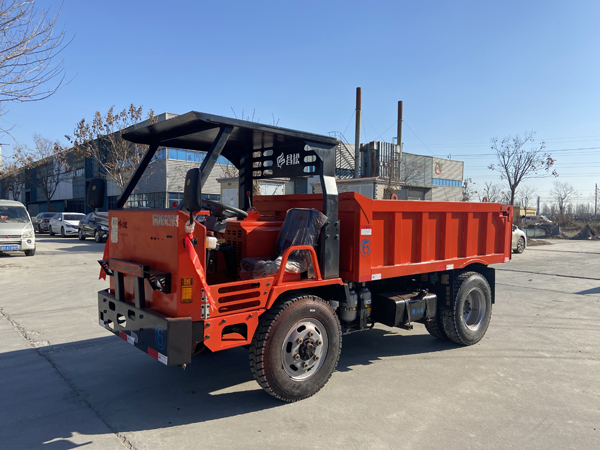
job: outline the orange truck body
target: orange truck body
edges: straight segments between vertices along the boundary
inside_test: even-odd
[[[486,265],[509,261],[511,254],[512,207],[492,203],[469,203],[372,200],[356,193],[341,193],[339,197],[340,236],[336,237],[340,240],[340,278],[322,280],[315,251],[310,247],[315,277],[301,279],[281,271],[276,276],[249,280],[227,280],[218,272],[222,262],[217,259],[207,264],[206,253],[199,250],[198,255],[216,304],[209,318],[202,318],[202,304],[206,302],[197,273],[182,243],[186,233],[184,228],[189,216],[181,211],[124,209],[109,212],[110,233],[107,243],[108,255],[111,260],[136,263],[171,274],[169,294],[153,290],[145,279],[144,299],[146,308],[171,319],[182,318],[202,326],[202,341],[212,352],[249,344],[257,327],[259,317],[282,295],[290,291],[312,290],[334,285],[341,286],[350,281],[361,282],[461,269],[474,264]],[[320,194],[285,196],[255,196],[255,206],[259,213],[242,221],[228,221],[226,233],[216,236],[236,248],[236,265],[245,257],[269,257],[275,255],[275,242],[286,213],[291,207],[319,209],[323,202]],[[133,306],[135,302],[136,274],[124,273],[124,299]],[[206,240],[207,230],[196,221],[194,235],[200,244]],[[182,295],[185,280],[192,279],[192,298],[184,299]],[[227,332],[225,327],[244,324],[246,333]],[[110,294],[115,295],[115,279],[110,277]]]

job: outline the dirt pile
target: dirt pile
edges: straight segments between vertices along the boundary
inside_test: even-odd
[[[597,233],[591,228],[589,224],[587,224],[580,232],[571,238],[571,239],[576,240],[588,240],[597,239]]]

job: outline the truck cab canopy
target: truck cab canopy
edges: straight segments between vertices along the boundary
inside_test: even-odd
[[[328,219],[321,233],[321,251],[329,255],[323,271],[326,278],[337,276],[339,256],[339,233],[337,189],[335,179],[335,156],[337,139],[326,136],[193,111],[188,113],[153,124],[131,127],[123,133],[123,138],[134,143],[149,145],[148,150],[117,203],[116,208],[122,208],[159,147],[168,147],[208,152],[200,168],[200,185],[203,187],[219,156],[225,156],[239,171],[239,209],[248,210],[252,201],[253,181],[272,178],[296,178],[319,176],[323,193],[323,204],[322,211]]]
[[[126,130],[123,135],[124,139],[135,143],[209,152],[218,135],[221,128],[232,127],[221,154],[240,170],[244,156],[250,156],[253,151],[268,149],[286,149],[290,152],[295,151],[302,152],[305,146],[312,144],[318,148],[332,150],[335,157],[336,138],[279,127],[192,111],[188,113],[157,123],[138,128]],[[297,176],[306,175],[301,171]]]

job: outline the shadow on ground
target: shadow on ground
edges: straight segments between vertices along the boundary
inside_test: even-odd
[[[15,351],[0,354],[0,378],[8,381],[0,384],[0,396],[5,406],[0,411],[0,419],[7,434],[3,439],[4,443],[24,442],[21,426],[27,429],[26,436],[27,448],[68,449],[76,446],[68,439],[76,433],[86,436],[106,433],[105,423],[115,433],[160,429],[226,418],[274,408],[282,408],[288,406],[263,391],[253,379],[249,367],[247,350],[239,348],[217,353],[208,353],[196,356],[186,370],[176,367],[166,367],[114,336],[40,348]],[[401,336],[380,329],[344,336],[344,346],[337,371],[344,372],[361,365],[376,365],[381,358],[451,350],[457,346],[423,335]],[[76,409],[95,412],[89,420],[72,420],[69,415]],[[36,426],[27,428],[27,424],[36,422]],[[335,383],[335,373],[329,383]]]

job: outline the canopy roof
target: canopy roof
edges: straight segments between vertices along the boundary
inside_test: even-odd
[[[315,145],[322,148],[330,148],[333,153],[338,140],[331,137],[248,121],[229,118],[215,115],[193,111],[157,123],[137,128],[130,128],[123,133],[123,138],[135,143],[201,151],[208,152],[216,138],[221,127],[229,125],[234,127],[221,154],[239,168],[240,157],[251,154],[254,150],[275,149],[302,150],[306,144]]]

